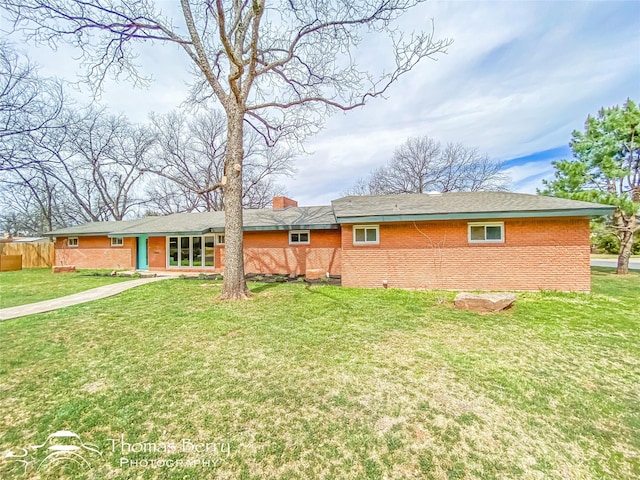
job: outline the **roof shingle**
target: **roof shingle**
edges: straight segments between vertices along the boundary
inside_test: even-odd
[[[409,219],[497,218],[536,216],[588,216],[611,214],[614,207],[599,204],[552,197],[505,192],[453,192],[441,194],[413,194],[370,196],[348,196],[332,201],[332,206],[300,207],[290,207],[283,210],[263,209],[244,210],[244,230],[332,229],[336,229],[340,223],[381,221],[401,221]],[[182,213],[163,216],[152,216],[130,221],[112,222],[97,222],[51,231],[49,235],[67,236],[76,235],[100,235],[123,236],[151,235],[162,236],[172,234],[192,235],[224,231],[224,211],[197,213]]]
[[[474,218],[481,214],[499,214],[504,213],[519,214],[539,212],[552,213],[566,212],[580,215],[580,211],[588,212],[598,210],[605,214],[614,208],[606,205],[545,196],[505,192],[451,192],[440,194],[412,194],[369,196],[347,196],[331,202],[338,221],[360,217],[425,216],[434,216],[441,217],[449,215],[460,218],[467,214]]]

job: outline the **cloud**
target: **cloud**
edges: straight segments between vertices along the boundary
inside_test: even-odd
[[[388,91],[387,99],[374,99],[364,108],[344,114],[338,113],[327,119],[324,131],[307,141],[305,147],[311,154],[296,159],[297,176],[284,180],[290,195],[306,205],[326,203],[392,156],[393,150],[410,136],[428,135],[442,142],[461,142],[470,147],[477,147],[494,159],[507,162],[567,145],[572,130],[581,129],[588,114],[597,112],[600,107],[621,104],[628,96],[640,101],[640,61],[640,2],[554,2],[546,1],[504,2],[433,1],[421,5],[402,18],[400,25],[404,32],[429,29],[434,18],[436,37],[452,37],[455,41],[446,55],[422,62]],[[134,89],[126,82],[108,82],[102,99],[116,112],[124,112],[135,121],[145,121],[150,111],[162,113],[178,106],[186,97],[191,76],[191,62],[178,47],[156,44],[135,46],[141,71],[156,79],[147,90]],[[32,48],[28,51],[43,67],[43,72],[73,79],[80,68],[76,59],[78,51],[62,45],[56,53],[44,48]],[[360,67],[374,71],[393,64],[388,36],[367,34],[355,55]],[[517,191],[534,191],[540,172],[548,173],[551,159],[535,159],[508,164]],[[170,4],[162,7],[170,14]]]
[[[551,164],[551,160],[540,160],[520,165],[510,167],[505,169],[505,173],[510,176],[514,190],[524,193],[536,193],[536,189],[543,188],[542,180],[552,178],[554,170]]]
[[[568,145],[561,147],[533,153],[526,156],[512,159],[503,163],[505,169],[505,173],[510,176],[514,191],[525,193],[536,193],[537,189],[544,189],[542,181],[545,179],[549,180],[553,178],[555,170],[552,164],[555,161],[571,158],[572,152]]]
[[[572,130],[581,128],[588,114],[594,113],[602,106],[622,103],[628,96],[639,97],[640,62],[636,60],[640,45],[640,4],[611,2],[428,2],[418,14],[411,14],[410,27],[418,27],[433,15],[438,34],[456,38],[449,54],[434,62],[423,62],[392,89],[386,101],[375,100],[361,110],[331,118],[324,133],[308,143],[314,154],[310,159],[299,159],[299,176],[288,185],[291,193],[302,198],[318,198],[344,184],[346,175],[352,177],[350,184],[390,158],[395,148],[411,135],[428,135],[440,141],[454,141],[477,147],[497,160],[504,161],[567,145]],[[543,177],[553,175],[549,159],[509,168],[516,191],[534,192]]]

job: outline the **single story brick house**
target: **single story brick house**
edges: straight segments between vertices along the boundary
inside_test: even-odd
[[[244,252],[246,273],[301,275],[316,278],[326,275],[341,276],[343,286],[441,289],[590,291],[590,218],[613,213],[613,207],[559,198],[504,192],[460,192],[456,193],[342,197],[327,206],[299,207],[295,201],[284,197],[274,197],[273,208],[244,210]],[[56,264],[74,265],[79,268],[131,269],[163,271],[222,272],[224,267],[224,212],[207,212],[152,216],[130,221],[90,223],[49,232],[55,241]]]

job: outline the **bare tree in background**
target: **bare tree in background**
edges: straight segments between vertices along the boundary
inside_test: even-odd
[[[0,221],[3,229],[14,234],[35,234],[50,230],[53,225],[59,225],[54,218],[56,209],[56,182],[47,177],[42,159],[36,152],[32,139],[39,139],[48,135],[54,130],[59,128],[64,106],[69,103],[64,95],[62,83],[54,79],[41,77],[38,73],[36,66],[17,52],[11,44],[5,41],[0,42]]]
[[[360,180],[346,193],[352,195],[371,195],[436,192],[509,190],[509,177],[504,173],[502,164],[491,160],[476,149],[450,143],[443,147],[440,143],[426,136],[421,137],[411,137],[396,150],[392,158],[385,166],[375,169],[365,178]]]
[[[43,78],[38,75],[36,67],[25,58],[21,57],[7,41],[0,41],[0,172],[20,167],[34,159],[22,154],[25,149],[24,138],[28,135],[43,134],[46,130],[57,126],[56,121],[62,110],[65,100],[61,83],[53,79]]]
[[[245,123],[258,132],[269,145],[284,137],[299,140],[318,130],[327,114],[333,109],[348,110],[364,105],[367,99],[383,95],[390,86],[422,60],[446,51],[451,40],[434,40],[433,30],[410,34],[393,27],[393,22],[408,9],[421,2],[417,0],[367,0],[363,1],[307,0],[196,1],[181,0],[181,18],[169,18],[159,7],[168,5],[148,0],[129,1],[97,0],[90,2],[79,0],[0,0],[14,24],[34,39],[54,46],[61,41],[68,41],[82,50],[84,63],[89,65],[88,78],[99,88],[108,71],[131,78],[134,82],[142,80],[134,63],[133,41],[148,41],[178,44],[193,62],[199,74],[196,94],[219,100],[227,117],[226,147],[223,178],[219,186],[224,193],[226,247],[223,298],[245,298],[249,295],[244,276],[242,202],[244,185],[242,175],[244,152],[243,142]],[[382,73],[375,75],[358,67],[356,52],[366,34],[384,32],[396,56],[392,65],[379,54],[376,62]]]
[[[57,183],[47,175],[44,163],[32,163],[28,168],[22,167],[5,172],[0,191],[0,221],[3,229],[15,236],[24,235],[38,235],[56,228],[65,226],[59,215],[65,210],[58,204],[61,200]]]
[[[91,221],[122,220],[127,216],[136,215],[147,201],[142,195],[140,167],[150,154],[154,138],[148,128],[131,125],[125,117],[111,115],[103,109],[63,109],[53,127],[45,131],[29,132],[21,135],[19,154],[20,163],[5,171],[1,189],[0,202],[3,224],[10,229],[38,233],[60,227]]]
[[[57,131],[58,137],[39,144],[40,149],[48,155],[47,162],[48,174],[59,183],[71,200],[71,207],[69,223],[77,223],[85,221],[123,220],[128,214],[134,214],[147,200],[141,196],[140,180],[142,175],[140,168],[150,154],[154,139],[150,131],[145,127],[133,125],[122,115],[111,115],[106,110],[90,108],[84,111],[71,111],[64,132]]]
[[[6,229],[15,232],[36,234],[56,228],[93,220],[119,220],[135,210],[142,200],[136,196],[135,188],[141,175],[137,168],[150,146],[151,139],[145,129],[132,126],[125,118],[111,116],[104,110],[81,110],[66,99],[62,83],[54,79],[40,77],[34,64],[22,57],[7,42],[0,42],[0,170],[3,174],[0,189],[0,220]]]
[[[216,211],[225,209],[221,189],[215,187],[223,181],[226,149],[226,117],[219,111],[211,110],[189,118],[184,112],[176,111],[165,115],[152,117],[152,121],[156,140],[153,154],[142,168],[146,172],[156,175],[147,188],[150,204],[150,210],[165,214],[169,213],[201,211]],[[243,172],[243,207],[248,208],[263,208],[269,205],[273,196],[282,193],[282,187],[276,184],[273,177],[291,174],[292,156],[290,150],[266,146],[255,132],[246,132]]]

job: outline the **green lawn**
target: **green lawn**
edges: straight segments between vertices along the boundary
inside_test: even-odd
[[[515,307],[501,314],[480,315],[451,308],[454,293],[355,289],[295,284],[251,284],[255,297],[243,303],[218,302],[219,284],[196,280],[167,280],[130,290],[118,296],[54,312],[0,323],[0,452],[44,443],[49,433],[68,429],[99,448],[101,455],[84,451],[93,468],[87,474],[69,462],[45,463],[37,473],[14,461],[0,460],[0,478],[179,479],[238,479],[389,478],[636,479],[640,474],[640,274],[618,277],[594,268],[592,295],[546,292],[520,294]],[[42,461],[42,449],[30,451],[28,459]]]
[[[104,285],[129,280],[130,278],[122,277],[92,276],[91,274],[98,271],[79,270],[74,273],[53,274],[50,268],[40,268],[38,269],[26,269],[18,271],[0,273],[0,308],[5,308],[47,300],[76,293]]]
[[[613,254],[599,253],[597,254],[591,254],[591,259],[599,259],[616,260],[617,262],[618,256],[618,255]],[[631,257],[630,257],[632,261],[639,260],[640,260],[640,255],[631,255]]]

